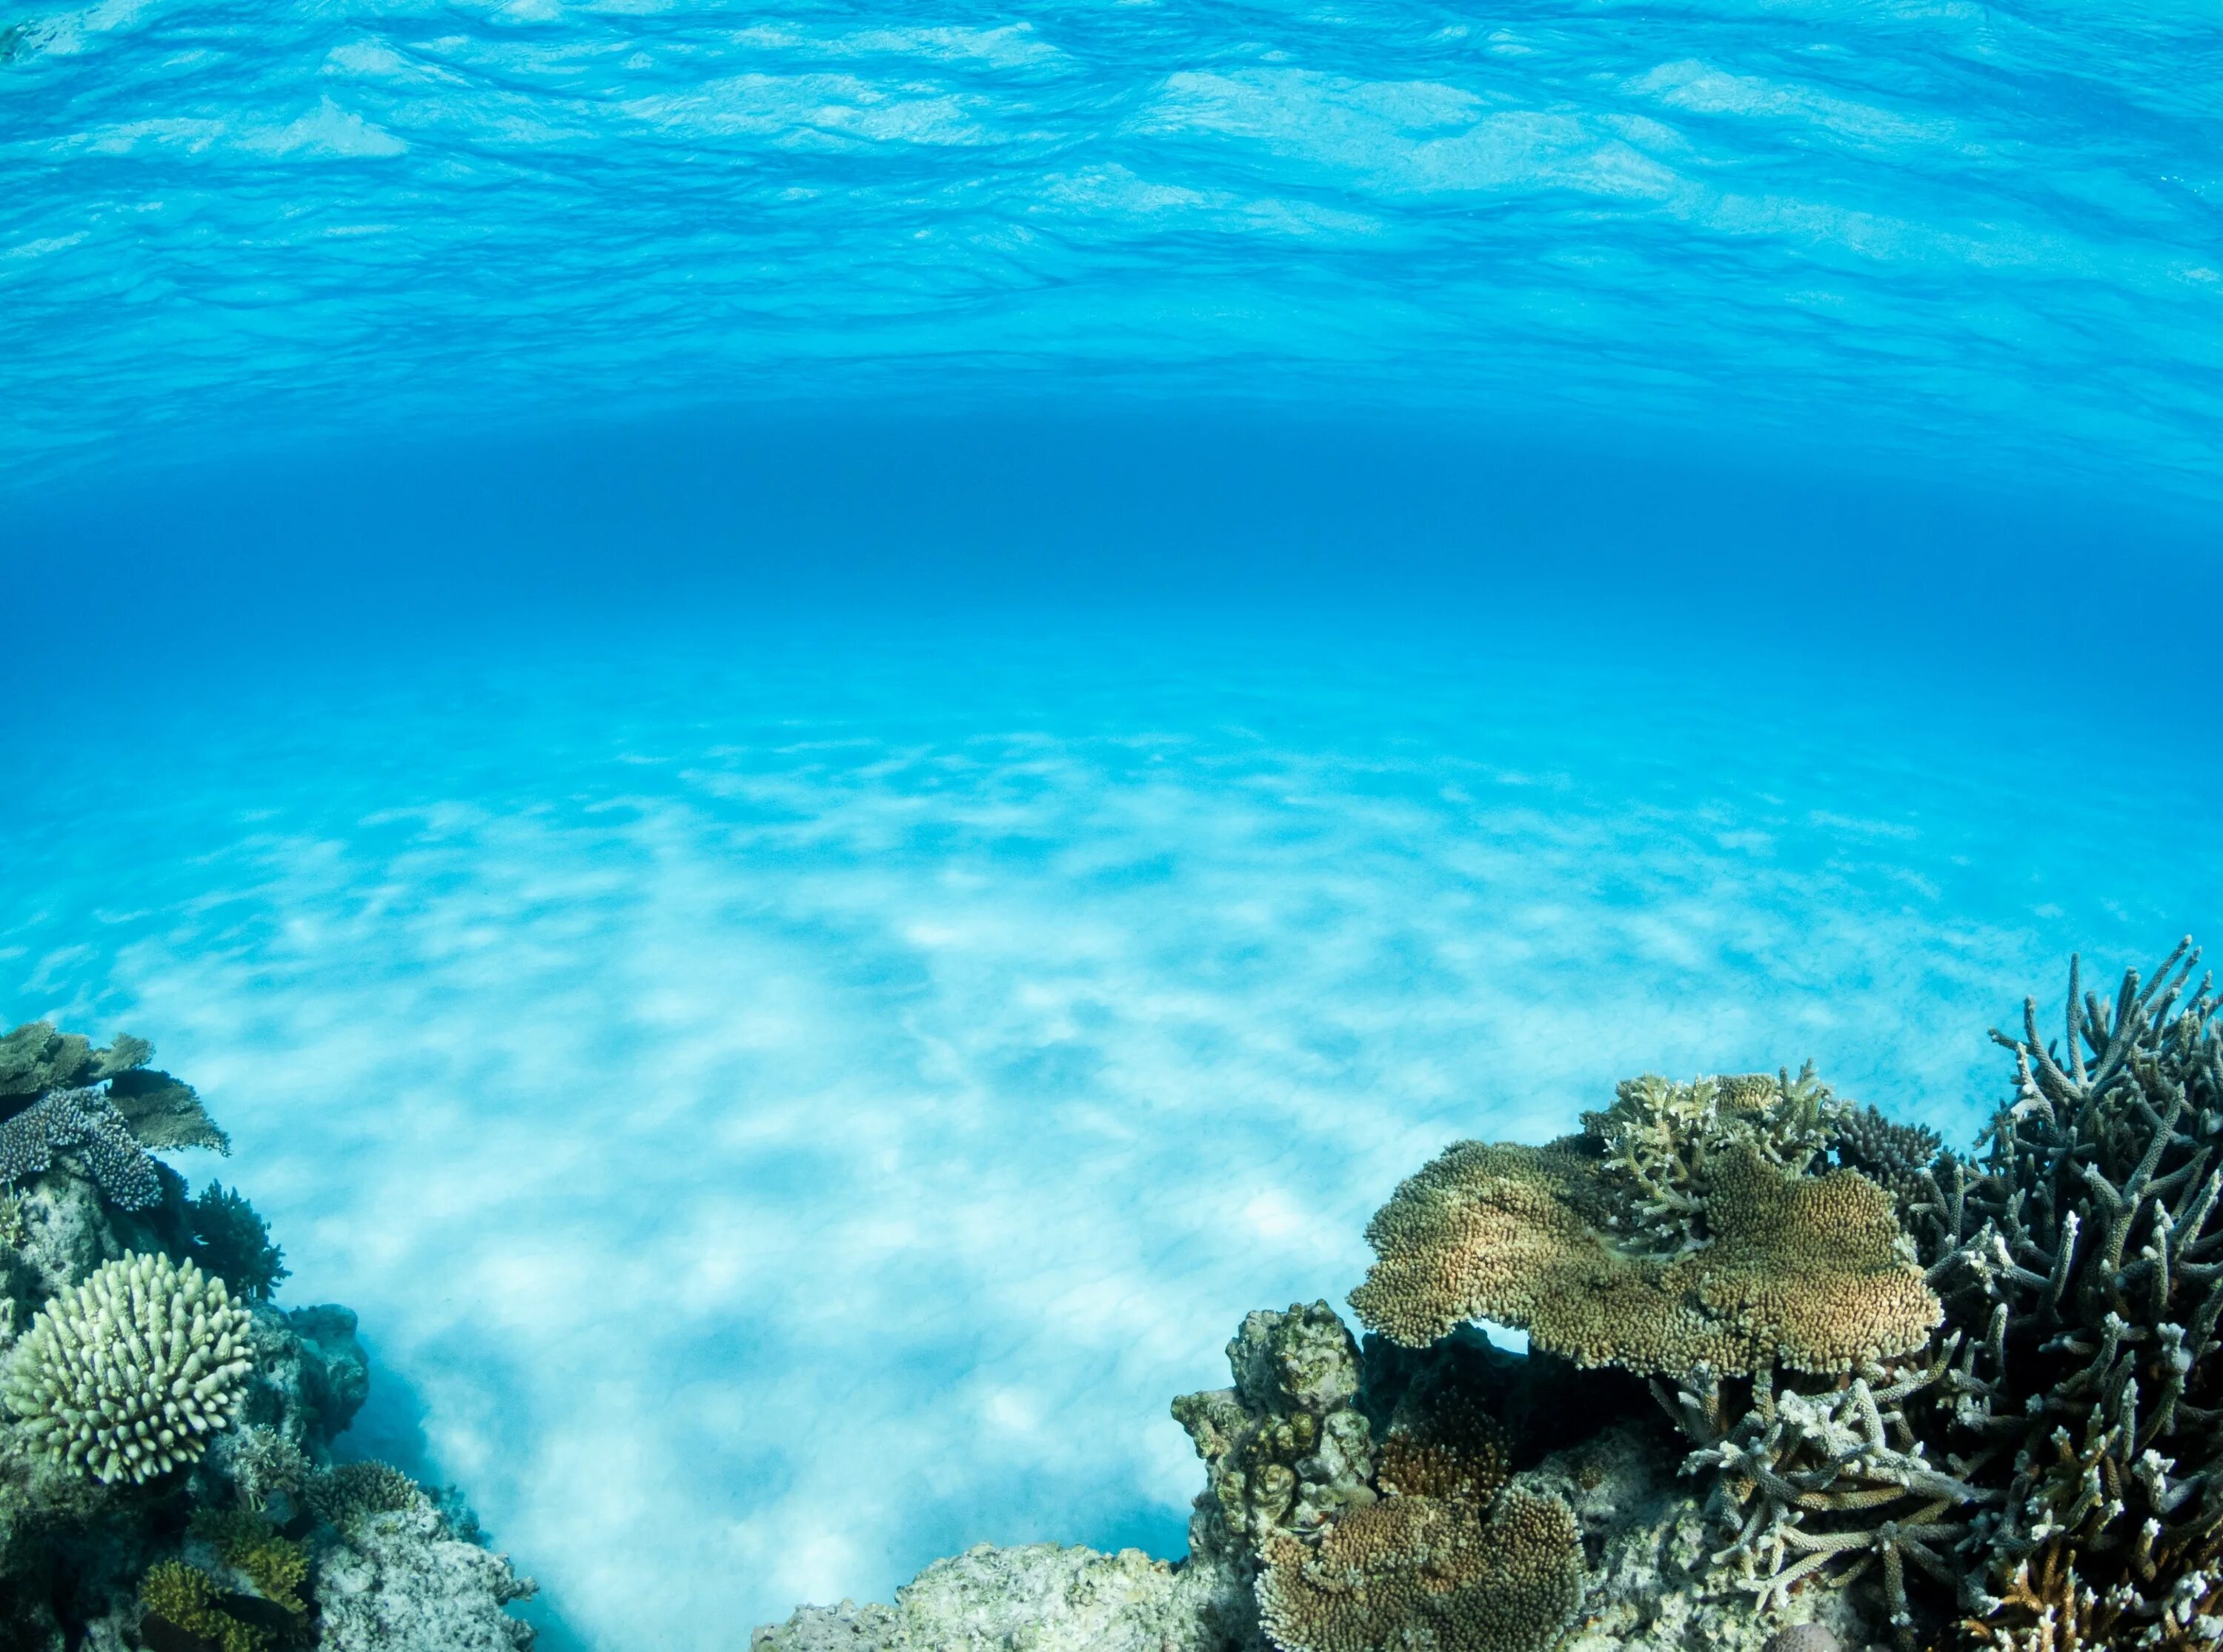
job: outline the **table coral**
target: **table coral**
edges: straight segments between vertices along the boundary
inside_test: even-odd
[[[1366,1231],[1379,1259],[1350,1300],[1368,1326],[1410,1346],[1426,1345],[1467,1320],[1488,1319],[1528,1331],[1535,1344],[1587,1366],[1614,1364],[1644,1375],[1711,1369],[1742,1373],[1774,1360],[1804,1370],[1836,1370],[1918,1348],[1938,1318],[1939,1306],[1910,1260],[1889,1195],[1857,1173],[1839,1170],[1808,1177],[1766,1162],[1750,1143],[1729,1142],[1706,1158],[1692,1184],[1704,1205],[1704,1243],[1666,1260],[1622,1242],[1615,1230],[1641,1210],[1608,1174],[1594,1139],[1571,1138],[1541,1148],[1459,1143],[1401,1186]]]
[[[105,1047],[42,1021],[23,1024],[0,1038],[0,1182],[22,1183],[51,1169],[57,1152],[73,1152],[111,1203],[124,1211],[150,1209],[164,1197],[160,1171],[145,1148],[205,1147],[228,1153],[229,1140],[204,1110],[193,1089],[167,1074],[146,1068],[154,1047],[144,1040],[121,1034]]]

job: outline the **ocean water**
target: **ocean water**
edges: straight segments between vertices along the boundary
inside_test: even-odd
[[[351,1448],[461,1486],[524,1571],[554,1652],[722,1652],[802,1600],[880,1598],[927,1561],[976,1542],[1074,1541],[1177,1555],[1200,1473],[1166,1401],[1225,1379],[1219,1349],[1249,1309],[1344,1295],[1363,1271],[1365,1216],[1449,1140],[1559,1134],[1622,1077],[1817,1064],[1843,1091],[1964,1139],[2003,1091],[1987,1029],[2059,991],[2072,951],[2101,976],[2222,931],[2216,29],[2199,9],[1915,4],[1241,6],[1181,0],[993,6],[104,0],[0,14],[0,1017],[147,1035],[233,1134],[230,1159],[178,1161],[246,1190],[287,1249],[286,1301],[356,1306],[377,1373]]]

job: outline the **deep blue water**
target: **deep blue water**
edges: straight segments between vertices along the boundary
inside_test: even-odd
[[[1058,1538],[1176,1553],[1197,1473],[1166,1399],[1223,1379],[1219,1350],[1245,1310],[1348,1290],[1369,1211],[1450,1138],[1556,1134],[1624,1076],[1817,1063],[1848,1092],[1965,1136],[2004,1083],[1984,1031],[2060,988],[2072,950],[2106,972],[2223,931],[2223,757],[2217,754],[2218,28],[2211,10],[1908,5],[1264,8],[1199,3],[686,7],[111,0],[22,15],[0,73],[1,1016],[139,1032],[205,1092],[296,1271],[287,1297],[356,1305],[380,1368],[357,1446],[466,1486],[502,1545],[543,1580],[553,1645],[710,1652],[799,1601],[872,1597],[967,1543]]]

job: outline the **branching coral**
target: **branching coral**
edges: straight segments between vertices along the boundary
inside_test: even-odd
[[[1926,1578],[1963,1611],[1973,1639],[2022,1652],[2062,1652],[2102,1645],[2174,1646],[2223,1638],[2223,1617],[2213,1611],[2223,1550],[2223,1022],[2211,980],[2190,986],[2197,957],[2184,946],[2148,983],[2132,972],[2111,1002],[2081,992],[2074,965],[2063,1040],[2049,1045],[2028,1002],[2020,1038],[1994,1034],[2015,1055],[2014,1095],[1994,1118],[1978,1161],[1935,1151],[1932,1137],[1861,1113],[1842,1121],[1834,1151],[1893,1188],[1944,1323],[1916,1357],[1868,1362],[1833,1379],[1762,1372],[1748,1386],[1707,1369],[1685,1372],[1660,1398],[1696,1445],[1690,1466],[1712,1478],[1711,1504],[1729,1538],[1718,1557],[1773,1603],[1810,1579],[1840,1583],[1873,1568],[1903,1646],[1919,1639],[1912,1586]]]
[[[400,1470],[381,1461],[364,1460],[340,1464],[312,1478],[305,1487],[305,1498],[312,1511],[325,1523],[343,1531],[354,1523],[375,1514],[411,1510],[428,1504],[426,1494]]]
[[[218,1277],[247,1301],[268,1301],[290,1271],[284,1266],[282,1249],[271,1242],[268,1225],[243,1197],[213,1182],[186,1206],[186,1219],[192,1237],[192,1259],[208,1272]]]
[[[50,1169],[56,1152],[73,1151],[106,1197],[121,1209],[143,1209],[161,1203],[161,1184],[154,1165],[132,1135],[127,1121],[98,1091],[89,1089],[52,1090],[26,1109],[0,1122],[0,1181],[22,1182]]]
[[[1962,1339],[1949,1379],[1955,1401],[1946,1423],[1974,1473],[2005,1483],[1999,1511],[1983,1532],[1996,1600],[1976,1614],[2011,1628],[2034,1611],[2015,1602],[2016,1579],[2075,1576],[2119,1622],[2116,1635],[2166,1635],[2183,1588],[2205,1597],[2223,1551],[2223,1360],[2215,1358],[2223,1310],[2223,1224],[2214,1222],[2223,1178],[2223,1027],[2212,976],[2190,987],[2199,955],[2186,942],[2147,983],[2131,971],[2111,1003],[2082,991],[2073,964],[2062,1040],[2041,1039],[2034,1001],[2025,1001],[2022,1036],[1993,1035],[2015,1055],[2014,1097],[1994,1119],[1980,1165],[1943,1157],[1912,1211],[1924,1255]]]
[[[210,1434],[230,1425],[242,1400],[249,1367],[248,1315],[232,1303],[223,1284],[161,1255],[133,1255],[104,1265],[82,1284],[49,1302],[22,1342],[6,1376],[5,1396],[39,1449],[104,1483],[145,1482],[201,1457]]]
[[[1426,1344],[1465,1320],[1487,1318],[1527,1330],[1535,1344],[1586,1366],[1615,1364],[1642,1375],[1711,1370],[1742,1373],[1776,1360],[1799,1370],[1830,1371],[1919,1347],[1937,1320],[1937,1303],[1909,1260],[1889,1196],[1852,1171],[1806,1176],[1767,1161],[1753,1142],[1731,1140],[1707,1154],[1691,1181],[1703,1200],[1704,1244],[1665,1260],[1617,1237],[1645,1209],[1597,1151],[1597,1139],[1574,1138],[1541,1148],[1460,1143],[1402,1185],[1367,1229],[1379,1259],[1351,1300],[1368,1326],[1411,1347]]]
[[[1795,1080],[1787,1073],[1731,1076],[1678,1085],[1653,1074],[1620,1084],[1612,1108],[1583,1116],[1586,1136],[1603,1154],[1603,1178],[1613,1198],[1607,1222],[1625,1252],[1672,1259],[1704,1247],[1712,1237],[1707,1215],[1711,1167],[1722,1159],[1747,1153],[1792,1175],[1803,1172],[1828,1149],[1849,1108],[1817,1078],[1810,1064]]]
[[[1911,1628],[1905,1581],[1909,1565],[1953,1588],[1962,1573],[1948,1555],[1970,1538],[1970,1511],[1998,1498],[1933,1465],[1908,1422],[1908,1404],[1933,1391],[1949,1372],[1947,1352],[1922,1360],[1863,1367],[1856,1375],[1817,1391],[1803,1391],[1763,1371],[1750,1383],[1750,1407],[1732,1422],[1722,1383],[1709,1370],[1692,1373],[1672,1396],[1656,1381],[1653,1389],[1684,1431],[1699,1444],[1686,1468],[1712,1476],[1709,1511],[1733,1536],[1714,1561],[1730,1565],[1765,1605],[1785,1606],[1790,1592],[1812,1578],[1842,1586],[1876,1567],[1894,1626]]]

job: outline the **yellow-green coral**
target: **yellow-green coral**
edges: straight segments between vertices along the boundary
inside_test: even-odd
[[[1848,1171],[1808,1178],[1767,1163],[1748,1144],[1713,1154],[1705,1168],[1706,1245],[1669,1261],[1634,1247],[1614,1229],[1622,1203],[1601,1158],[1573,1138],[1546,1147],[1459,1143],[1403,1184],[1368,1226],[1379,1259],[1351,1298],[1367,1326],[1408,1346],[1426,1346],[1465,1320],[1486,1318],[1528,1331],[1535,1345],[1585,1366],[1619,1365],[1640,1374],[1685,1374],[1703,1366],[1740,1374],[1773,1360],[1807,1372],[1841,1370],[1918,1347],[1939,1319],[1939,1306],[1907,1256],[1890,1197],[1873,1184]]]
[[[221,1609],[224,1592],[207,1573],[180,1561],[172,1560],[156,1563],[143,1577],[139,1599],[145,1614],[215,1644],[223,1652],[268,1652],[275,1644],[275,1634],[265,1626],[244,1623]]]
[[[1514,1487],[1502,1492],[1487,1514],[1470,1499],[1399,1496],[1348,1511],[1338,1518],[1315,1549],[1288,1537],[1270,1541],[1257,1588],[1263,1626],[1281,1652],[1382,1652],[1392,1648],[1431,1648],[1436,1652],[1534,1652],[1554,1641],[1571,1620],[1582,1599],[1583,1570],[1578,1530],[1571,1511],[1559,1499]]]
[[[220,1561],[245,1577],[261,1598],[297,1616],[308,1610],[303,1591],[310,1571],[308,1552],[299,1543],[280,1535],[268,1519],[256,1513],[236,1510],[202,1511],[190,1523],[192,1535],[211,1545]]]

